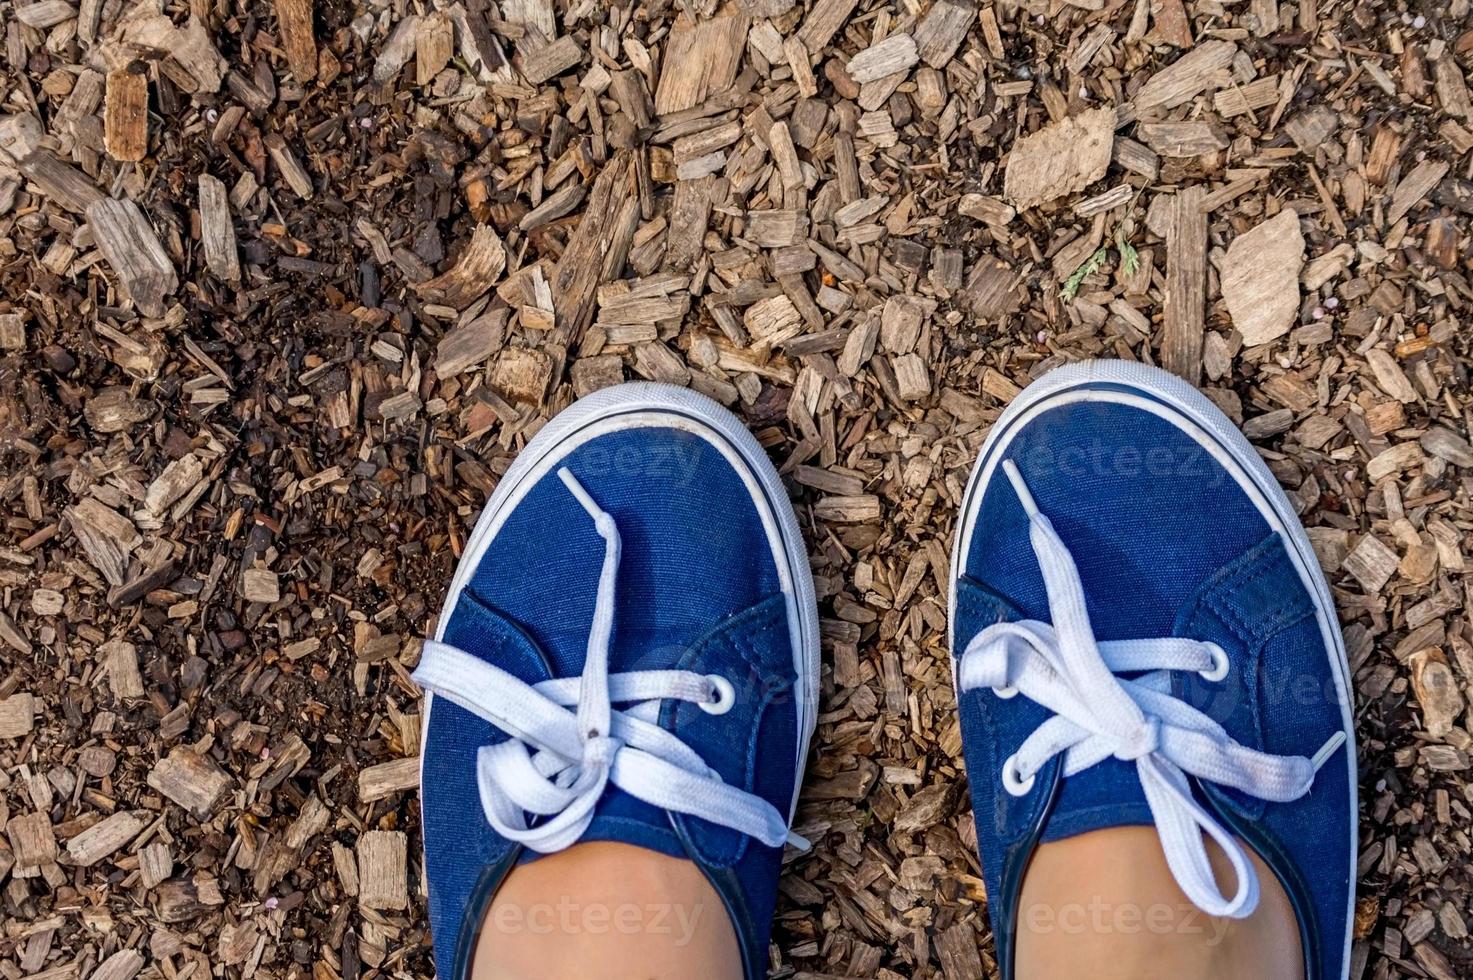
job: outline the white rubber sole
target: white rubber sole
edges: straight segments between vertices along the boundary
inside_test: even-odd
[[[1316,617],[1332,664],[1345,730],[1350,738],[1344,748],[1349,774],[1350,798],[1350,900],[1346,915],[1346,945],[1342,960],[1348,978],[1350,945],[1354,918],[1358,852],[1358,781],[1349,664],[1331,593],[1302,524],[1275,477],[1240,430],[1196,388],[1164,370],[1135,362],[1103,360],[1074,363],[1052,370],[1027,387],[1007,407],[985,439],[964,494],[951,563],[948,621],[950,650],[956,650],[955,622],[956,590],[963,555],[969,550],[980,504],[1007,445],[1027,421],[1050,409],[1077,402],[1102,402],[1132,406],[1152,413],[1183,430],[1220,464],[1249,497],[1269,525],[1281,535],[1304,586],[1315,599]]]
[[[486,504],[466,544],[439,616],[435,639],[441,641],[462,592],[474,574],[484,554],[516,505],[574,450],[601,435],[632,428],[655,427],[677,428],[700,437],[721,452],[740,476],[760,514],[779,573],[786,604],[795,671],[798,679],[799,743],[789,825],[796,808],[811,738],[816,724],[819,691],[820,645],[815,591],[804,540],[781,479],[759,443],[737,417],[710,398],[687,389],[658,383],[632,382],[603,389],[575,402],[544,425],[515,459]],[[433,694],[426,692],[423,725],[426,736],[434,703]]]

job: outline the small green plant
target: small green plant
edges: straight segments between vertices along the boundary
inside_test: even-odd
[[[1090,258],[1073,273],[1065,283],[1061,290],[1062,297],[1067,301],[1073,300],[1077,295],[1082,284],[1085,279],[1099,270],[1108,258],[1109,250],[1108,246],[1102,246],[1092,254]]]
[[[1085,279],[1097,272],[1103,267],[1109,256],[1109,246],[1102,245],[1070,276],[1061,289],[1061,296],[1066,301],[1072,301],[1077,295]],[[1119,252],[1122,268],[1126,275],[1134,276],[1139,271],[1139,253],[1126,239],[1123,226],[1117,226],[1114,237],[1115,246]]]
[[[1116,244],[1121,256],[1123,270],[1127,276],[1133,276],[1139,271],[1139,255],[1135,248],[1125,239],[1124,227],[1117,227],[1115,236]]]

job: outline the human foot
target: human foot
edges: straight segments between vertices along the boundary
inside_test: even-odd
[[[515,866],[583,841],[615,841],[694,862],[720,897],[737,936],[747,977],[762,977],[782,852],[815,719],[818,651],[817,617],[805,548],[784,489],[759,445],[734,417],[709,399],[668,385],[630,384],[600,391],[559,414],[534,437],[498,485],[466,546],[432,641],[427,641],[415,678],[427,691],[421,794],[432,933],[439,976],[466,978],[483,914]]]
[[[964,498],[952,564],[952,645],[965,752],[998,956],[1004,979],[1017,976],[1017,936],[1025,876],[1040,846],[1108,828],[1153,826],[1173,881],[1196,908],[1225,919],[1246,919],[1259,904],[1260,884],[1250,847],[1278,881],[1297,919],[1308,980],[1339,980],[1347,974],[1356,851],[1356,781],[1346,658],[1329,590],[1289,501],[1247,440],[1199,392],[1163,371],[1126,362],[1092,362],[1052,371],[1015,399],[990,432]],[[1204,835],[1220,846],[1228,867],[1215,871]]]

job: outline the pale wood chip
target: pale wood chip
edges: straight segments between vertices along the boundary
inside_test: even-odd
[[[1226,71],[1237,52],[1237,46],[1230,41],[1220,40],[1209,40],[1198,45],[1171,65],[1156,73],[1140,88],[1134,99],[1136,110],[1143,118],[1158,110],[1170,109],[1183,104],[1202,92],[1222,87],[1230,81]]]
[[[978,11],[976,5],[958,0],[938,0],[920,21],[914,35],[920,59],[933,68],[942,69],[952,60],[972,25],[976,22]]]
[[[43,866],[54,864],[59,853],[53,828],[48,815],[43,812],[13,814],[7,823],[6,830],[15,863],[14,872],[18,877],[35,877]]]
[[[22,692],[0,699],[0,739],[17,739],[26,736],[33,730],[36,711],[35,699],[30,693]]]
[[[1299,279],[1304,260],[1305,244],[1296,211],[1286,208],[1274,217],[1237,236],[1228,247],[1221,275],[1222,293],[1234,326],[1241,335],[1245,346],[1254,346],[1271,341],[1287,333],[1294,323],[1299,310]]]
[[[463,248],[455,265],[441,275],[415,285],[415,290],[428,299],[443,303],[458,310],[464,309],[496,285],[506,267],[506,250],[501,238],[490,225],[478,225],[472,233],[471,239]]]
[[[239,595],[248,602],[258,602],[270,604],[278,602],[281,596],[278,575],[268,569],[260,568],[248,568],[241,573]]]
[[[124,949],[114,953],[98,965],[89,976],[88,980],[132,980],[140,973],[146,962],[143,954],[135,950]]]
[[[1342,567],[1354,577],[1367,595],[1377,594],[1395,573],[1399,564],[1399,557],[1373,534],[1365,534],[1346,558]]]
[[[489,383],[495,392],[509,402],[536,405],[541,403],[551,379],[553,366],[550,357],[541,351],[523,347],[510,347],[501,351],[489,376]]]
[[[1016,208],[1025,209],[1079,191],[1104,175],[1110,164],[1116,116],[1112,106],[1089,110],[1049,125],[1036,133],[1019,140],[1010,151],[1004,177],[1004,195]]]
[[[148,774],[147,784],[200,820],[207,819],[224,798],[232,784],[232,779],[211,760],[186,747],[175,747],[167,757],[159,761]]]
[[[503,346],[509,312],[506,308],[475,317],[447,333],[437,346],[433,367],[439,378],[450,378],[483,363]]]
[[[114,695],[120,702],[143,697],[146,693],[139,669],[136,645],[121,639],[114,639],[98,647],[98,653],[102,655],[109,687]]]
[[[1441,738],[1452,732],[1458,718],[1463,712],[1465,704],[1457,679],[1441,649],[1434,647],[1415,652],[1408,660],[1414,692],[1422,711],[1423,724],[1428,734],[1434,738]]]
[[[1374,348],[1366,352],[1367,361],[1371,368],[1377,383],[1386,393],[1405,405],[1417,401],[1416,391],[1393,355],[1384,349]]]
[[[129,200],[100,199],[86,207],[87,219],[95,241],[116,275],[122,291],[143,314],[160,318],[165,312],[165,300],[174,293],[178,285],[175,269],[152,227],[137,204]]]
[[[1420,203],[1448,172],[1450,166],[1445,162],[1429,159],[1421,162],[1399,182],[1393,194],[1387,210],[1387,220],[1392,223],[1398,221]]]
[[[420,763],[418,756],[394,760],[365,768],[359,773],[358,786],[359,802],[367,803],[418,787]]]
[[[890,36],[856,54],[848,63],[847,72],[852,80],[861,84],[878,80],[908,70],[918,62],[919,54],[915,40],[910,34],[900,33]]]
[[[666,42],[664,65],[655,94],[655,112],[662,116],[692,108],[711,95],[726,90],[735,78],[750,23],[748,15],[732,3],[726,3],[716,15],[694,24],[683,14],[677,18]],[[805,37],[805,44],[811,52],[823,45],[814,45]]]
[[[228,196],[224,183],[212,175],[202,172],[198,178],[199,203],[201,215],[201,240],[207,266],[216,276],[229,281],[240,280],[240,271],[237,244]]]
[[[361,906],[372,909],[387,910],[402,910],[407,908],[409,903],[407,875],[407,836],[399,831],[366,831],[359,838],[357,849],[358,899]]]
[[[114,854],[134,839],[149,822],[144,816],[132,811],[120,811],[110,815],[69,840],[66,856],[72,864],[82,867],[89,867]]]

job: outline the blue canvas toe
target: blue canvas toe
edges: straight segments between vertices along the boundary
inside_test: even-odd
[[[989,433],[964,498],[952,563],[951,640],[965,755],[999,964],[1011,978],[1018,903],[1029,860],[1040,844],[1114,826],[1156,826],[1169,867],[1186,896],[1210,915],[1251,915],[1259,896],[1248,848],[1273,870],[1298,915],[1308,979],[1343,980],[1347,975],[1357,849],[1356,767],[1346,654],[1329,590],[1291,504],[1250,444],[1203,395],[1166,372],[1138,364],[1102,361],[1071,365],[1046,374],[1015,399]],[[1216,840],[1234,862],[1234,877],[1217,881],[1207,860],[1206,839]]]
[[[783,486],[758,443],[731,414],[701,395],[664,385],[630,384],[603,390],[560,413],[536,435],[500,482],[467,544],[432,640],[427,641],[415,678],[427,691],[421,798],[432,935],[439,976],[466,978],[479,924],[502,882],[517,864],[587,841],[617,841],[696,862],[721,897],[738,937],[747,977],[764,976],[781,860],[814,723],[818,656],[817,616],[806,551]]]

